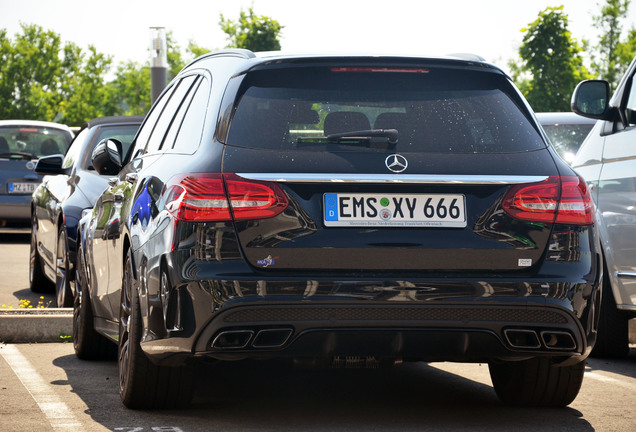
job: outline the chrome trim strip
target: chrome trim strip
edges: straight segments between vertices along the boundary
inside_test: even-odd
[[[618,277],[631,278],[636,278],[636,272],[628,271],[618,271],[617,274]]]
[[[339,174],[309,173],[235,173],[239,176],[251,180],[302,183],[388,183],[411,184],[506,184],[534,183],[546,180],[549,176],[517,176],[495,175],[436,175],[414,174]]]

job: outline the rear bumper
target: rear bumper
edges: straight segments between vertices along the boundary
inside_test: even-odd
[[[589,354],[596,338],[599,287],[582,282],[576,283],[462,282],[351,281],[347,282],[304,281],[293,282],[198,281],[177,287],[168,298],[171,305],[164,309],[158,296],[154,300],[149,289],[149,331],[141,347],[154,361],[175,365],[191,357],[208,357],[224,360],[277,357],[324,359],[342,357],[368,357],[411,360],[485,362],[493,359],[514,360],[540,356],[583,359]]]
[[[11,223],[29,224],[30,218],[31,195],[0,195],[0,221],[4,220]]]

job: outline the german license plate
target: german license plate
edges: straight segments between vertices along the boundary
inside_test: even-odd
[[[8,192],[14,194],[31,194],[34,192],[38,185],[37,183],[17,182],[9,182],[8,185]]]
[[[344,226],[360,227],[367,226],[412,227],[454,227],[461,228],[466,227],[465,196],[461,194],[356,194],[328,193],[323,195],[324,211],[324,224],[331,227]]]

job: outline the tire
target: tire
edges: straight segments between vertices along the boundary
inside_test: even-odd
[[[142,350],[140,344],[143,332],[139,299],[133,274],[132,259],[129,251],[125,261],[121,296],[120,317],[119,326],[120,332],[118,356],[119,384],[120,397],[125,407],[133,409],[149,409],[183,407],[190,403],[194,389],[194,375],[192,366],[169,367],[157,365],[151,362]]]
[[[597,358],[623,358],[628,356],[629,352],[629,315],[623,311],[619,310],[616,305],[607,270],[605,268],[598,330],[595,345],[590,355]]]
[[[29,270],[29,280],[30,290],[35,293],[48,293],[53,291],[54,287],[53,283],[46,276],[43,271],[43,265],[42,260],[38,252],[36,243],[37,221],[34,214],[31,220],[31,234],[30,247]]]
[[[550,358],[537,358],[516,362],[493,362],[488,365],[494,389],[499,399],[507,405],[533,407],[564,407],[571,403],[577,396],[581,386],[584,374],[585,366],[585,360],[570,366],[555,366]]]
[[[85,360],[116,360],[117,346],[95,331],[94,324],[94,319],[88,286],[88,279],[86,271],[85,260],[81,244],[78,249],[76,275],[76,287],[74,295],[73,312],[73,331],[72,340],[76,356],[80,359]]]
[[[62,224],[58,231],[56,254],[56,279],[55,290],[57,307],[60,308],[73,307],[73,295],[70,284],[71,276],[68,249],[68,242],[66,229]]]

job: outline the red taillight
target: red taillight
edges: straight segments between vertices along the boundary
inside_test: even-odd
[[[594,223],[594,213],[592,200],[584,180],[575,176],[552,176],[540,183],[515,185],[509,189],[505,196],[502,204],[505,211],[515,218],[528,221],[580,225],[590,225]]]
[[[281,213],[288,206],[288,201],[284,193],[275,183],[250,181],[234,174],[202,173],[193,173],[174,177],[165,185],[163,196],[166,207],[178,220],[187,221],[207,222],[212,221],[226,221],[237,220],[260,219],[273,217]]]

